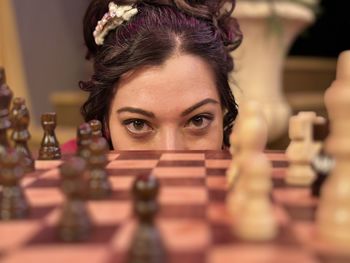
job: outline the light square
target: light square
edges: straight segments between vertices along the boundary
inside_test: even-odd
[[[285,161],[287,160],[286,157],[285,153],[272,152],[268,152],[270,153],[267,153],[267,157],[272,161]]]
[[[41,160],[36,160],[35,163],[35,168],[36,170],[41,169],[52,169],[59,166],[59,165],[63,163],[63,161],[61,160],[51,160],[47,161]]]
[[[203,153],[165,153],[161,156],[160,160],[170,160],[174,161],[179,160],[204,160],[205,158],[205,154]]]
[[[163,178],[175,177],[176,178],[192,177],[193,178],[204,177],[206,173],[206,171],[204,167],[157,167],[153,169],[153,174],[158,177]]]
[[[210,241],[210,232],[207,225],[205,221],[194,219],[164,219],[162,220],[158,220],[158,225],[163,237],[164,241],[166,245],[170,251],[189,251],[204,250],[209,245]]]
[[[52,169],[42,173],[40,176],[40,178],[60,178],[60,172],[58,168],[54,168]]]
[[[205,160],[205,164],[206,168],[228,168],[229,166],[232,161],[230,160],[214,159],[207,159],[209,160]]]
[[[116,201],[90,201],[88,204],[88,209],[92,217],[94,223],[99,225],[104,224],[116,224],[122,222],[131,216],[132,212],[132,205],[130,202]]]
[[[281,263],[279,262],[288,263],[302,262],[305,263],[317,263],[313,256],[304,251],[299,248],[291,248],[283,246],[271,245],[262,245],[255,244],[239,245],[234,245],[217,246],[211,249],[209,253],[208,259],[208,263],[225,262],[233,262],[256,263],[263,263],[267,262],[272,263]]]
[[[204,188],[194,187],[163,187],[160,192],[160,197],[159,199],[161,204],[166,205],[179,205],[181,204],[186,205],[190,205],[194,204],[197,205],[204,204],[206,203],[208,199],[208,195]]]
[[[110,176],[109,179],[113,190],[130,190],[131,192],[131,188],[135,178],[132,176]]]
[[[45,187],[43,188],[30,188],[26,189],[25,193],[28,199],[29,204],[35,204],[35,206],[40,206],[57,205],[61,203],[64,199],[63,195],[58,187]]]
[[[0,250],[10,250],[14,249],[18,247],[24,243],[35,233],[40,229],[40,224],[37,222],[31,221],[6,221],[8,222],[1,221],[0,228],[1,237],[0,240]]]
[[[207,176],[206,179],[206,184],[208,189],[212,189],[219,190],[227,191],[227,180],[225,177],[221,176]]]
[[[233,219],[229,216],[227,205],[224,203],[214,202],[216,203],[211,203],[208,205],[207,212],[207,216],[211,223],[215,223],[222,224],[230,225],[233,223]]]
[[[118,158],[120,154],[114,153],[110,153],[107,155],[107,159],[110,161],[112,161]]]
[[[134,231],[136,230],[137,226],[137,222],[131,218],[130,219],[123,223],[119,229],[116,232],[111,241],[111,244],[114,251],[123,252],[127,251],[130,247],[133,237]]]
[[[130,168],[134,169],[143,168],[153,168],[157,165],[158,161],[159,160],[115,160],[111,162],[107,165],[108,170],[109,169],[121,169]]]
[[[74,244],[76,245],[64,246],[57,246],[43,245],[33,246],[17,251],[2,259],[1,263],[11,263],[28,262],[26,263],[43,262],[57,263],[68,262],[106,262],[108,253],[108,247],[103,244],[99,246],[95,244],[94,245]]]
[[[273,197],[276,202],[284,204],[300,206],[301,207],[316,206],[318,202],[317,198],[312,197],[309,188],[282,188],[280,189],[274,189],[272,193]]]

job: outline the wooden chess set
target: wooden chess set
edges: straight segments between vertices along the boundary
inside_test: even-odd
[[[328,128],[326,121],[310,113],[301,113],[290,120],[290,131],[291,143],[286,152],[265,151],[267,131],[258,108],[254,103],[244,106],[231,137],[231,151],[109,151],[106,141],[101,135],[99,121],[94,121],[78,127],[77,153],[68,155],[61,154],[55,135],[55,114],[43,114],[42,121],[45,130],[38,160],[34,160],[26,144],[29,134],[27,130],[29,118],[22,99],[13,99],[13,108],[9,110],[12,96],[2,77],[0,95],[1,114],[0,119],[1,148],[0,167],[1,188],[0,211],[0,261],[8,263],[19,262],[69,262],[73,261],[98,262],[306,262],[350,262],[350,179],[349,175],[350,137],[348,132],[350,116],[350,97],[349,52],[339,58],[337,79],[326,93],[326,101],[330,119],[329,123],[330,131],[319,135],[315,127]],[[11,128],[12,147],[6,140],[6,132]],[[325,133],[328,139],[324,144]]]

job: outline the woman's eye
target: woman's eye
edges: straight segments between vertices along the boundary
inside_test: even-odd
[[[208,127],[212,121],[213,120],[213,116],[205,115],[198,115],[190,119],[187,125],[187,127],[191,128],[192,129],[204,129]]]
[[[149,124],[145,121],[140,119],[131,119],[123,122],[123,124],[129,132],[138,135],[142,135],[146,133],[148,133],[152,131],[152,129]]]

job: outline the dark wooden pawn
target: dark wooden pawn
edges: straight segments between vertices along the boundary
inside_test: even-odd
[[[0,218],[4,220],[19,219],[27,217],[29,210],[29,206],[27,200],[23,191],[21,187],[20,182],[24,174],[23,168],[20,164],[20,157],[18,153],[13,149],[7,149],[5,154],[0,155],[0,164],[1,170],[0,175],[2,183],[2,192],[0,196]]]
[[[66,242],[73,242],[86,240],[89,236],[91,232],[91,222],[89,214],[86,207],[86,201],[87,181],[84,175],[86,168],[86,161],[79,157],[73,157],[73,158],[61,165],[60,170],[62,183],[61,184],[61,188],[66,197],[66,201],[63,207],[61,217],[58,226],[58,234],[60,239]]]
[[[89,197],[92,199],[103,199],[111,194],[111,184],[108,178],[107,169],[106,171],[106,166],[108,162],[107,154],[109,150],[107,141],[102,137],[93,139],[89,147],[90,151],[90,156],[88,161],[89,187]]]
[[[22,98],[15,98],[13,101],[13,106],[10,113],[10,117],[12,128],[12,133],[11,138],[14,142],[14,147],[21,156],[22,161],[21,162],[24,168],[25,172],[31,172],[35,170],[34,160],[30,151],[28,147],[28,141],[31,137],[28,128],[30,119],[29,112],[25,104],[25,100]]]
[[[165,250],[161,236],[155,224],[155,218],[158,211],[158,205],[157,198],[159,190],[159,183],[156,177],[152,176],[140,176],[135,181],[132,189],[134,200],[134,210],[139,223],[134,235],[129,252],[128,263],[162,263],[166,262]]]
[[[37,159],[44,160],[52,160],[61,159],[61,153],[59,143],[56,137],[55,133],[55,129],[57,125],[57,122],[56,113],[46,113],[41,116],[41,122],[44,132],[43,138],[41,144],[39,151],[39,158]]]
[[[102,125],[100,121],[98,120],[93,120],[89,121],[89,123],[90,127],[91,125],[92,130],[92,134],[93,138],[98,138],[102,137]]]
[[[6,78],[5,69],[2,67],[0,67],[0,86],[6,83]]]
[[[91,144],[92,136],[92,129],[88,123],[84,123],[80,125],[77,130],[77,155],[86,160],[88,160],[90,155],[90,151],[89,146]]]
[[[12,92],[6,83],[6,79],[5,70],[2,68],[0,68],[0,154],[5,152],[5,151],[7,147],[8,149],[9,145],[7,134],[7,130],[11,127],[11,123],[9,119],[9,110],[13,94]]]

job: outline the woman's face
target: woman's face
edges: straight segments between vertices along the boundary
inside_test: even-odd
[[[201,59],[192,55],[176,55],[169,59],[161,66],[149,67],[140,69],[124,76],[118,84],[117,91],[112,101],[109,116],[109,128],[113,147],[117,150],[220,150],[223,142],[223,113],[213,74],[208,65]]]

